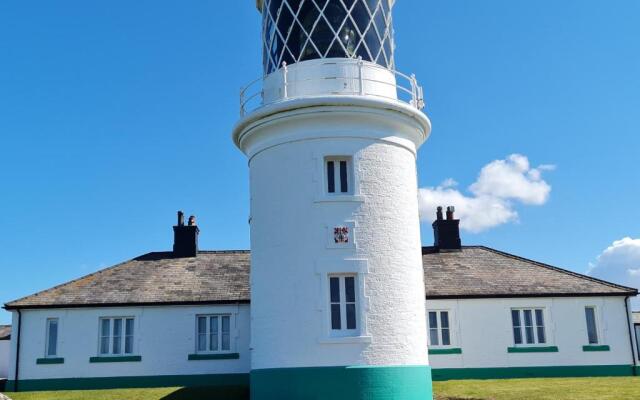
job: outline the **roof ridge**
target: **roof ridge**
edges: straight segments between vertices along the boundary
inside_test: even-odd
[[[618,289],[624,290],[638,294],[638,289],[617,284],[593,277],[548,264],[510,253],[482,245],[475,245],[471,246],[462,246],[465,248],[480,248],[508,257],[523,261],[529,262],[538,265],[538,266],[586,280],[612,287]]]
[[[59,288],[73,283],[93,276],[119,267],[125,264],[136,260],[142,257],[159,252],[149,252],[122,262],[118,263],[114,265],[91,273],[69,281],[56,285],[47,289],[42,290],[30,295],[24,296],[4,304],[3,308],[11,307],[11,303],[16,303],[32,297],[36,297],[47,292],[52,291]]]
[[[198,254],[221,254],[246,253],[250,253],[251,251],[247,249],[238,249],[234,250],[198,250]]]

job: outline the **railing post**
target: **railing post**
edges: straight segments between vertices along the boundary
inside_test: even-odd
[[[363,61],[362,56],[358,56],[358,70],[359,90],[359,94],[362,96],[366,95],[365,94],[364,88],[363,67]]]
[[[240,90],[240,116],[243,117],[244,117],[245,113],[244,104],[244,94],[245,90],[246,89],[242,88]]]
[[[411,74],[411,80],[410,78],[412,93],[412,99],[411,103],[414,107],[418,108],[417,97],[417,80],[415,74]]]
[[[288,98],[288,69],[286,61],[282,61],[283,73],[283,98],[286,99]]]

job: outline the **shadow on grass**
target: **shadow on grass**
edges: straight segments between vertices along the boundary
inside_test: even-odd
[[[222,387],[219,386],[215,387],[187,387],[179,389],[161,398],[160,400],[249,400],[249,388],[242,386],[234,386]]]

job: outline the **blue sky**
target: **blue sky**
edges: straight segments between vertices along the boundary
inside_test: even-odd
[[[76,0],[57,1],[1,2],[0,7],[0,181],[0,304],[150,251],[170,249],[176,209],[198,215],[203,249],[249,248],[248,211],[248,178],[246,160],[230,141],[231,128],[238,118],[238,91],[242,85],[260,75],[260,20],[252,1],[180,1],[157,0],[91,2]],[[541,180],[551,188],[544,201],[533,204],[506,198],[516,217],[477,233],[463,232],[463,243],[487,245],[580,272],[599,265],[597,257],[617,240],[640,238],[640,186],[638,118],[640,111],[640,23],[640,1],[632,1],[400,0],[395,7],[396,60],[399,71],[415,73],[426,91],[427,111],[433,123],[433,135],[420,151],[418,165],[420,187],[432,189],[450,177],[459,183],[455,189],[470,199],[475,194],[468,190],[484,166],[517,153],[527,157],[532,167],[555,164],[555,170],[543,170]],[[433,242],[429,224],[425,222],[422,241],[426,244]],[[9,322],[10,314],[1,311],[0,324]]]

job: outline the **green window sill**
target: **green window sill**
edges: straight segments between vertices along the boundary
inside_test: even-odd
[[[216,360],[235,359],[239,359],[240,356],[239,353],[226,353],[222,354],[189,354],[187,359],[191,361],[196,360]]]
[[[610,346],[608,345],[586,345],[581,347],[584,352],[591,352],[606,351],[610,351]]]
[[[437,355],[456,354],[462,354],[462,349],[460,348],[435,348],[431,349],[432,348],[428,349],[428,354],[433,355]]]
[[[39,358],[37,359],[36,360],[36,364],[42,364],[40,365],[51,364],[63,364],[64,362],[64,358]]]
[[[551,352],[558,352],[559,350],[557,346],[537,346],[533,347],[508,347],[508,353],[530,353]]]
[[[101,363],[122,362],[140,362],[143,358],[140,356],[100,356],[98,357],[90,357],[89,362],[92,363]]]

